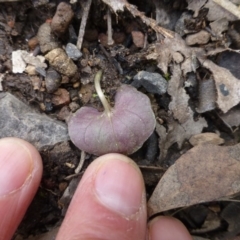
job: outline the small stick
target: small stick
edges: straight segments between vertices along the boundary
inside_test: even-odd
[[[231,2],[228,0],[212,0],[223,8],[225,9],[234,15],[238,18],[240,19],[240,12],[236,5]]]
[[[86,1],[83,7],[83,13],[81,22],[79,32],[77,44],[77,48],[80,50],[81,50],[83,39],[85,33],[85,29],[87,21],[87,20],[89,13],[92,2],[92,0],[87,0],[87,3]]]
[[[108,35],[108,45],[110,46],[114,44],[114,41],[112,37],[112,20],[111,16],[110,7],[108,7],[107,14],[107,19]]]
[[[146,16],[141,12],[134,6],[132,4],[126,3],[125,6],[131,14],[135,17],[139,17],[146,25],[151,27],[152,29],[158,33],[160,33],[165,37],[170,38],[174,38],[174,32],[173,32],[158,25],[154,19],[149,18]]]
[[[159,4],[157,3],[155,4],[156,8],[156,23],[159,25],[161,17],[160,14],[161,14],[160,11]],[[156,33],[158,43],[160,41],[161,39],[160,33]]]
[[[85,157],[86,155],[84,151],[81,151],[81,154],[80,161],[76,169],[75,170],[75,174],[78,174],[80,172],[85,161]]]

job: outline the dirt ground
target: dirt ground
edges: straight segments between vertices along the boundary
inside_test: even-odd
[[[146,120],[145,124],[140,126],[143,137],[136,133],[135,139],[128,140],[127,129],[124,140],[129,147],[136,139],[141,143],[131,149],[108,150],[128,154],[139,165],[144,177],[151,215],[157,214],[172,215],[181,220],[187,227],[195,239],[236,240],[240,233],[240,207],[238,200],[240,171],[238,151],[240,116],[240,77],[239,64],[240,30],[239,26],[240,8],[240,1],[187,0],[141,1],[95,0],[90,5],[90,0],[66,1],[45,0],[19,1],[14,2],[0,0],[0,137],[13,136],[23,138],[36,146],[42,156],[44,169],[41,185],[23,221],[19,227],[13,239],[51,239],[47,234],[54,233],[61,224],[77,185],[87,167],[100,153],[76,147],[70,139],[67,127],[75,113],[84,106],[96,108],[100,112],[105,111],[94,85],[94,78],[99,70],[104,70],[100,85],[111,109],[117,106],[115,96],[118,89],[125,84],[139,91],[150,99],[150,110],[146,110],[146,105],[133,104],[135,100],[134,93],[124,103],[124,108],[135,106],[131,110]],[[169,182],[177,175],[182,188],[170,184],[166,186],[163,182]],[[154,131],[146,132],[151,121],[151,110],[154,115]],[[226,160],[231,159],[235,165],[234,170]],[[126,126],[132,122],[131,118],[126,117]],[[165,192],[163,200],[159,196],[159,192]],[[89,134],[95,136],[93,126]],[[171,189],[175,189],[177,193],[174,197]],[[235,202],[229,200],[233,193]],[[182,201],[184,193],[188,200]],[[159,204],[164,201],[172,204]]]

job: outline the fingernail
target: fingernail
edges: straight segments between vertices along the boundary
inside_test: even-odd
[[[103,163],[98,170],[95,180],[95,187],[98,199],[104,206],[111,210],[119,213],[125,216],[129,216],[137,212],[140,208],[142,204],[144,191],[144,186],[141,174],[139,169],[131,163],[130,159],[126,157],[125,158],[113,161],[109,160]]]
[[[26,180],[30,175],[32,170],[32,159],[30,153],[27,148],[16,140],[10,139],[2,139],[0,142],[0,181],[1,185],[0,190],[0,196],[6,195],[18,189],[23,185]]]
[[[155,218],[148,224],[149,228],[149,235],[148,239],[150,240],[154,240],[159,239],[159,235],[160,236],[164,239],[175,240],[175,239],[182,240],[191,240],[192,238],[191,236],[184,225],[178,220],[172,217],[163,216],[159,216]]]

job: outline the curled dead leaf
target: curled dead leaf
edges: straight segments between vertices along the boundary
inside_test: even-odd
[[[148,203],[148,210],[150,216],[157,213],[176,208],[188,206],[204,202],[212,201],[238,193],[240,190],[240,144],[233,146],[222,147],[209,144],[202,145],[199,145],[193,148],[178,159],[175,164],[169,168],[159,182],[152,195]]]

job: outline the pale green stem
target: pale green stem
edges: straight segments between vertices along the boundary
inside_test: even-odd
[[[98,96],[99,96],[100,100],[104,107],[105,111],[109,117],[111,114],[111,107],[108,102],[103,93],[100,85],[100,81],[102,78],[103,71],[101,70],[97,72],[94,79],[95,88]]]

